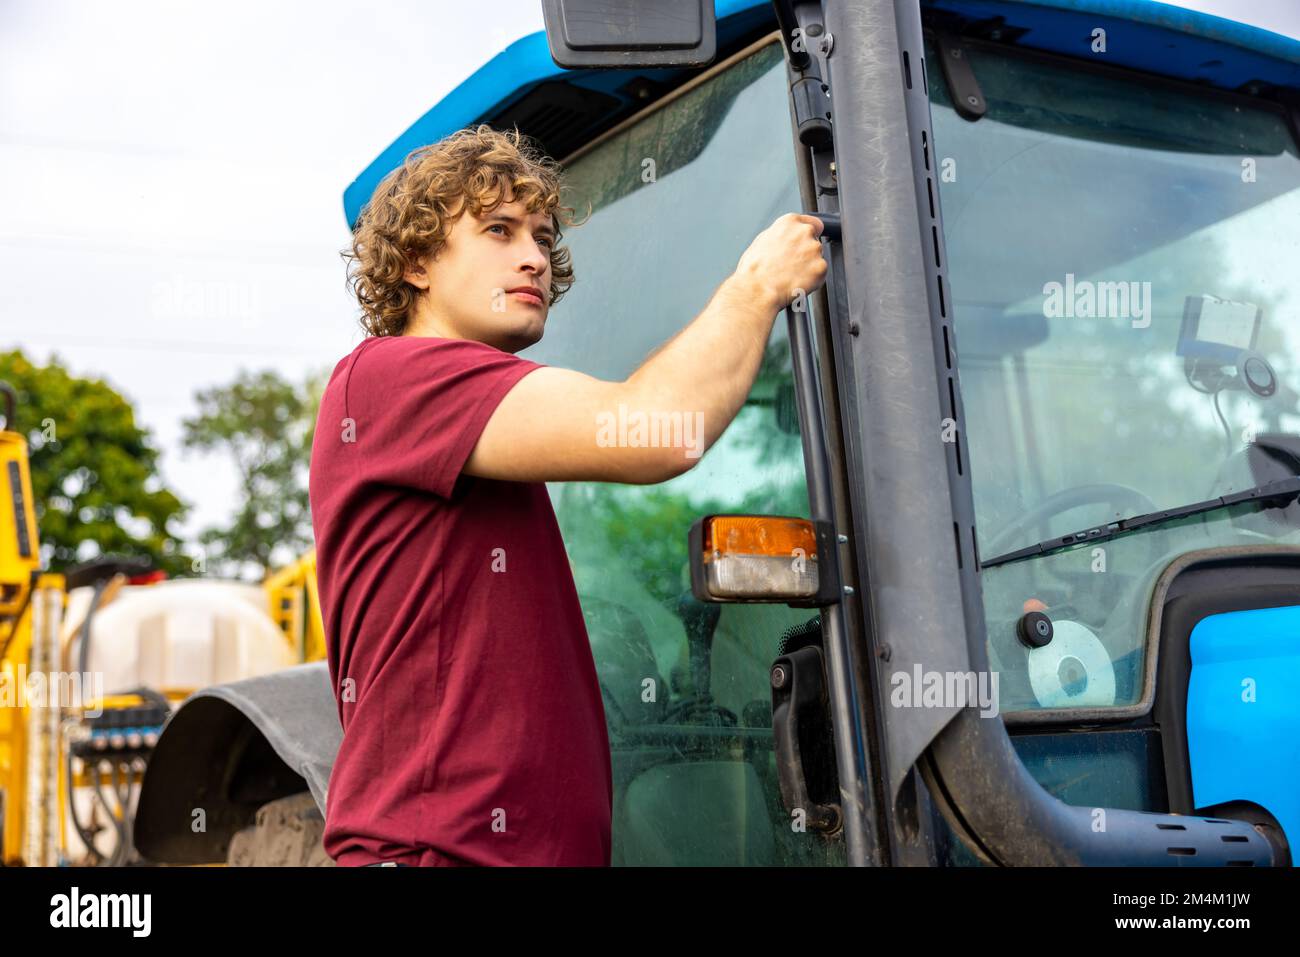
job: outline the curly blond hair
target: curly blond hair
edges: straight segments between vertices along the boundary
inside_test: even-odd
[[[561,205],[561,167],[516,129],[501,133],[484,124],[458,131],[435,144],[414,150],[380,182],[354,227],[352,246],[340,253],[349,264],[348,285],[361,307],[360,323],[369,336],[395,336],[404,332],[418,291],[402,278],[407,268],[426,255],[436,256],[454,223],[467,211],[480,216],[495,209],[509,198],[524,204],[530,213],[549,212],[557,234],[551,253],[550,305],[554,305],[575,281],[568,249],[559,245],[560,225],[573,225],[573,208]]]

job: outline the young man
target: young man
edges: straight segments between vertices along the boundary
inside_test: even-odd
[[[753,383],[776,315],[798,292],[818,288],[825,274],[815,217],[784,215],[756,238],[701,313],[623,382],[609,382],[514,355],[542,338],[548,311],[574,280],[567,250],[557,245],[559,224],[572,211],[560,204],[559,170],[519,137],[480,126],[413,153],[380,184],[355,229],[350,277],[368,337],[335,367],[321,404],[311,463],[310,493],[329,666],[344,734],[327,793],[325,849],[340,865],[609,865],[612,786],[604,710],[583,616],[545,482],[575,480],[646,484],[669,480],[698,462],[700,448],[612,447],[597,440],[600,417],[621,405],[650,414],[689,411],[703,414],[702,449],[711,446],[738,412]]]

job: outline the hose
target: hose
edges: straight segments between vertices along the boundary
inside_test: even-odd
[[[126,837],[123,824],[117,817],[104,794],[102,787],[102,782],[98,762],[94,762],[93,785],[96,795],[118,834],[118,844],[112,856],[108,859],[107,866],[117,866],[119,854],[125,845]]]
[[[88,854],[94,855],[94,866],[99,866],[105,859],[94,844],[94,836],[81,822],[78,815],[74,798],[74,783],[73,756],[70,750],[67,754],[67,789],[70,820],[87,849]],[[89,775],[89,762],[83,762]]]
[[[114,784],[115,796],[119,799],[121,810],[121,819],[123,823],[125,838],[120,863],[124,865],[128,863],[133,849],[133,822],[131,814],[132,774],[133,770],[131,760],[114,764]],[[117,772],[119,768],[123,770],[123,788],[119,791],[117,784]]]

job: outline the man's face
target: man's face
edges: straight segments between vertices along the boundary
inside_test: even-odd
[[[555,240],[551,216],[545,213],[529,213],[521,203],[510,201],[479,217],[467,211],[454,223],[436,260],[424,259],[425,273],[408,273],[408,280],[420,289],[425,302],[417,306],[416,322],[427,317],[427,333],[481,341],[513,354],[541,340],[548,311],[551,274],[551,253]]]

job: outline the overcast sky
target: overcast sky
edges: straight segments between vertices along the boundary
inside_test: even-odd
[[[290,377],[333,364],[361,340],[338,252],[348,243],[341,191],[375,155],[466,76],[514,40],[543,27],[539,0],[385,0],[348,4],[230,0],[219,3],[0,0],[0,349],[20,347],[41,364],[55,354],[77,376],[102,377],[128,398],[162,454],[163,477],[194,509],[179,531],[186,537],[227,515],[235,496],[234,471],[224,460],[183,451],[180,420],[194,412],[194,391],[231,381],[241,369],[273,368]],[[1300,35],[1300,0],[1188,0],[1182,4],[1294,36]]]

